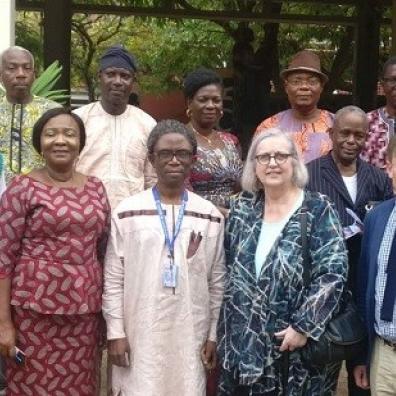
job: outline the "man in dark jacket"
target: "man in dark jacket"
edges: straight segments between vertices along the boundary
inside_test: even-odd
[[[361,109],[355,106],[347,106],[336,113],[333,126],[330,130],[329,134],[334,148],[329,153],[311,162],[307,165],[309,173],[309,182],[307,188],[312,191],[317,191],[326,195],[333,201],[341,219],[349,257],[349,286],[354,295],[356,291],[356,284],[358,259],[360,254],[364,218],[367,212],[377,203],[388,199],[393,196],[391,181],[385,172],[361,160],[359,156],[364,146],[368,130],[368,123],[366,115]],[[347,361],[349,395],[368,395],[368,391],[356,387],[354,382],[351,364]]]

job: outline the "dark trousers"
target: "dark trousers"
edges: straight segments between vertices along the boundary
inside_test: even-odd
[[[346,366],[348,377],[348,392],[349,396],[370,396],[370,390],[365,390],[357,386],[356,385],[354,380],[353,371],[353,367],[350,361],[346,361]]]

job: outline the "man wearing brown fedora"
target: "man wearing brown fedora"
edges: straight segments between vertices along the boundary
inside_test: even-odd
[[[331,142],[327,131],[333,126],[333,114],[325,110],[318,109],[317,105],[324,87],[329,78],[321,71],[320,59],[317,54],[308,50],[303,50],[294,55],[288,67],[280,73],[291,108],[276,114],[265,120],[257,127],[256,133],[264,132],[267,129],[276,127],[286,132],[292,133],[296,143],[306,163],[321,156],[329,151],[331,147]]]

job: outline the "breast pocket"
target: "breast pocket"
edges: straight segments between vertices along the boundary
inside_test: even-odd
[[[191,230],[184,234],[185,242],[184,244],[187,248],[185,252],[185,255],[189,273],[199,275],[206,274],[206,260],[205,253],[206,235],[204,235],[203,230],[195,229]]]

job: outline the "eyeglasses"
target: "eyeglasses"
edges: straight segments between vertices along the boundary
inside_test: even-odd
[[[294,78],[296,79],[290,79],[286,80],[288,84],[289,84],[294,87],[302,87],[303,85],[307,85],[308,87],[313,88],[317,87],[321,83],[320,79],[313,77],[312,78],[306,79],[300,79]]]
[[[266,153],[257,155],[256,158],[257,162],[263,165],[267,165],[270,163],[271,159],[274,159],[275,163],[279,165],[280,165],[286,162],[289,157],[293,155],[289,153],[274,152],[276,153],[272,154]]]
[[[193,153],[187,150],[178,150],[174,151],[170,150],[161,150],[153,154],[155,154],[159,160],[169,162],[170,162],[175,156],[177,160],[181,162],[185,162],[191,160],[193,156]]]
[[[396,86],[396,77],[391,77],[387,78],[383,78],[383,82],[384,82],[388,85],[393,87]]]

